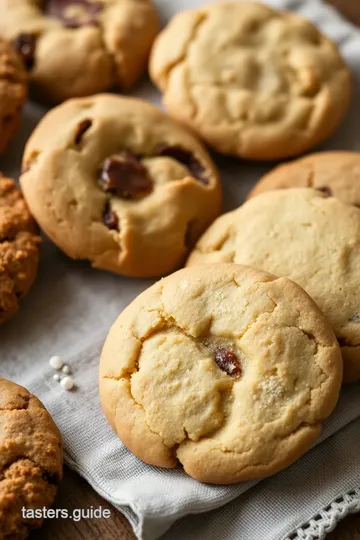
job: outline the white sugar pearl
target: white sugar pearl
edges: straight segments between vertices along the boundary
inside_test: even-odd
[[[49,363],[51,367],[57,370],[59,370],[63,367],[64,363],[62,358],[58,356],[54,356],[50,358]]]
[[[60,375],[56,373],[53,375],[53,379],[56,381],[60,381]]]
[[[66,376],[68,377],[64,377],[60,382],[61,386],[66,390],[72,390],[74,386],[74,381],[72,377]]]
[[[65,364],[62,368],[62,372],[65,374],[70,374],[71,372],[71,370],[69,366]]]

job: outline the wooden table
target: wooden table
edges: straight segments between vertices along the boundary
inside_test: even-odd
[[[359,0],[326,0],[331,4],[337,8],[342,14],[354,23],[360,26],[360,4]]]
[[[35,532],[30,535],[30,540],[134,540],[135,537],[129,524],[125,518],[105,501],[84,481],[69,469],[65,468],[65,474],[55,504],[55,508],[65,508],[69,510],[81,508],[96,507],[110,508],[111,517],[107,519],[93,519],[76,522],[69,520],[48,520],[39,532]],[[360,540],[360,515],[353,515],[344,520],[334,532],[328,536],[328,540]],[[328,0],[346,16],[360,26],[360,0]]]

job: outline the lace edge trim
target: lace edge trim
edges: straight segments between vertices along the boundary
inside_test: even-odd
[[[345,518],[348,514],[353,513],[360,512],[360,487],[359,487],[337,498],[329,505],[320,511],[312,518],[307,522],[302,525],[288,535],[282,540],[323,540],[327,534],[334,530],[339,521]]]

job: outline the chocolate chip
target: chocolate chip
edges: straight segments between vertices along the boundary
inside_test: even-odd
[[[25,67],[27,71],[31,71],[35,64],[35,55],[36,39],[35,35],[31,34],[21,34],[13,41],[14,47],[21,56],[23,60]]]
[[[334,196],[332,191],[329,187],[325,186],[324,187],[320,187],[316,189],[321,192],[327,196],[330,197]]]
[[[90,128],[92,124],[92,120],[88,119],[85,119],[78,124],[75,136],[75,144],[79,144],[80,143],[85,132]]]
[[[127,151],[125,151],[120,154],[106,159],[103,165],[99,181],[100,186],[104,191],[109,192],[122,198],[131,199],[135,199],[140,198],[148,194],[152,191],[152,183],[149,177],[146,169],[140,162],[135,155]]]
[[[202,183],[206,185],[210,182],[207,177],[206,171],[204,167],[201,163],[194,155],[191,151],[185,149],[180,146],[171,146],[163,144],[158,146],[155,151],[158,156],[164,156],[172,158],[187,167],[192,175],[194,177]]]
[[[107,200],[107,202],[104,209],[103,216],[103,221],[104,223],[109,229],[114,230],[118,230],[119,220],[117,215],[111,210],[109,202]]]
[[[54,18],[62,22],[63,25],[68,28],[78,28],[82,26],[93,25],[98,25],[98,17],[103,8],[103,2],[93,2],[89,0],[45,0],[43,11],[49,17]],[[84,16],[78,17],[70,13],[69,8],[79,8],[84,11]]]
[[[218,366],[225,372],[229,375],[235,378],[239,378],[241,376],[242,372],[237,356],[231,351],[227,349],[223,348],[218,348],[215,353],[215,360]]]

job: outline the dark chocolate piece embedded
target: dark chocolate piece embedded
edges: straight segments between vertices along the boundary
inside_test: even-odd
[[[182,147],[177,145],[173,146],[162,144],[157,147],[155,151],[156,155],[170,157],[182,164],[189,169],[191,175],[202,183],[206,185],[210,182],[206,174],[206,170],[199,160],[196,158],[192,152]]]
[[[36,36],[32,34],[20,34],[13,42],[14,47],[18,53],[19,53],[23,60],[25,67],[27,71],[31,71],[35,64],[35,56],[36,40]]]
[[[232,377],[237,378],[241,376],[242,372],[237,356],[231,351],[227,349],[223,348],[218,348],[215,353],[215,360],[217,364],[220,368],[222,370]]]
[[[108,200],[104,208],[103,217],[103,221],[104,223],[109,229],[114,230],[118,230],[119,220],[117,215],[111,210],[110,205]]]
[[[90,128],[92,124],[92,120],[88,119],[85,119],[78,124],[75,136],[75,144],[80,144],[80,143],[85,132]]]
[[[136,156],[128,151],[125,151],[120,154],[113,156],[105,160],[99,180],[100,187],[105,191],[126,199],[137,199],[143,197],[152,191],[152,182],[145,167],[141,163]]]

